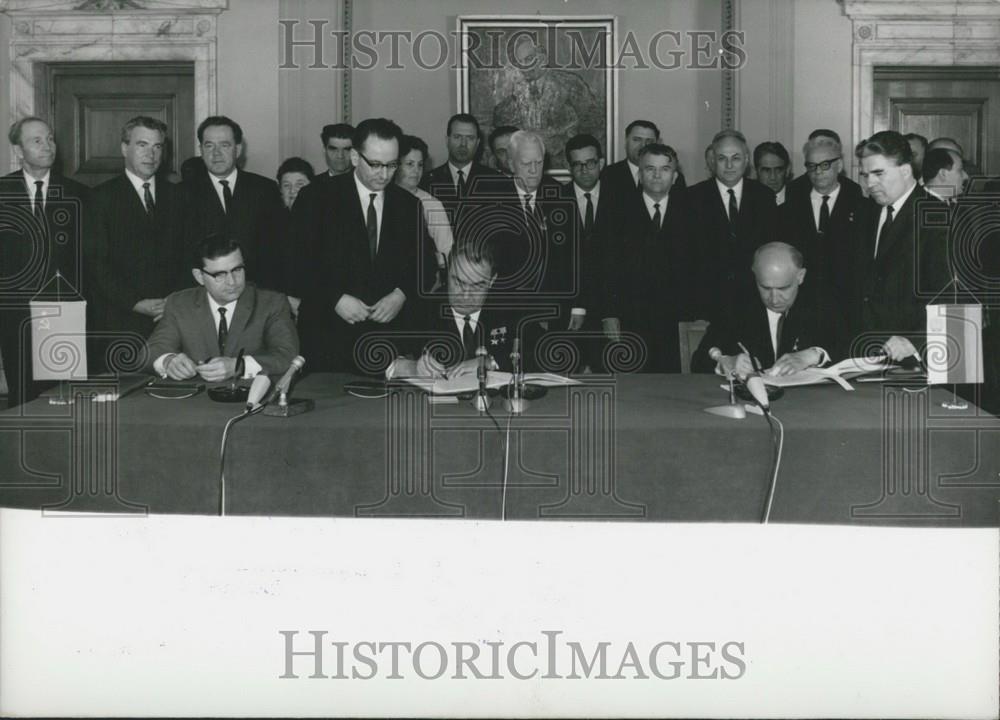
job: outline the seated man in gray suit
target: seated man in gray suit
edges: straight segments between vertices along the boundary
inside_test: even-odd
[[[242,378],[251,378],[262,372],[268,374],[284,373],[299,350],[299,342],[286,297],[281,293],[257,288],[246,282],[246,270],[240,245],[230,237],[218,235],[207,238],[200,246],[191,272],[199,286],[175,292],[167,297],[163,317],[157,324],[147,342],[149,368],[162,376],[177,380],[187,380],[197,375],[207,382],[219,382],[234,377],[240,350],[244,352],[245,367]]]

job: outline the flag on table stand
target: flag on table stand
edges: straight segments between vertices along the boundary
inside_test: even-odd
[[[88,380],[88,372],[86,348],[86,302],[80,298],[79,294],[58,272],[51,282],[30,301],[32,366],[34,380]],[[70,292],[61,289],[64,284]],[[55,284],[55,291],[48,289]]]
[[[928,384],[978,384],[983,382],[982,317],[982,306],[978,304],[934,304],[926,306],[927,336],[926,363],[928,374]]]

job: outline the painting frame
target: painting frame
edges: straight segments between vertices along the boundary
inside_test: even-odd
[[[618,18],[612,15],[461,15],[456,18],[456,35],[458,46],[457,81],[457,112],[473,114],[480,123],[484,148],[483,161],[488,163],[491,156],[486,140],[495,125],[506,124],[542,131],[547,151],[546,174],[564,180],[569,180],[569,171],[562,147],[570,136],[579,132],[590,132],[600,141],[608,165],[616,160],[619,116],[619,79],[614,59],[618,38]],[[533,95],[531,84],[544,84],[541,96],[549,98],[549,106],[526,106]],[[521,56],[539,51],[533,48],[540,48],[545,60],[540,62],[523,61]],[[558,120],[552,123],[526,121],[544,118],[547,111]],[[528,75],[537,67],[536,78]]]

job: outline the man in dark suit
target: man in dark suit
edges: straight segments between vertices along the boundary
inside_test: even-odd
[[[280,192],[274,180],[237,168],[237,162],[243,151],[243,131],[239,124],[226,116],[211,116],[202,121],[197,130],[201,153],[207,172],[199,175],[183,185],[187,199],[187,211],[191,226],[187,240],[190,253],[204,238],[214,235],[227,235],[240,238],[245,259],[260,286],[283,290],[280,270],[287,266],[289,250]]]
[[[755,252],[752,269],[756,282],[759,301],[733,306],[720,318],[712,322],[692,358],[692,371],[709,372],[714,368],[723,374],[734,372],[746,376],[760,368],[767,369],[772,374],[781,375],[824,364],[839,351],[828,319],[823,316],[807,294],[800,290],[806,275],[802,253],[791,245],[781,242],[772,242],[762,246]],[[710,358],[710,351],[717,348],[723,355],[718,363]]]
[[[496,216],[496,203],[509,199],[513,192],[511,179],[476,161],[481,141],[479,123],[472,114],[460,113],[449,118],[446,138],[448,161],[432,170],[424,177],[420,187],[431,194],[441,202],[452,218],[453,234],[457,244],[468,241],[481,242],[486,238],[475,236],[494,223],[490,218]]]
[[[741,302],[748,302],[754,298],[752,276],[748,271],[756,248],[772,239],[778,226],[774,193],[757,181],[744,177],[749,163],[749,150],[744,136],[736,130],[723,130],[714,137],[715,176],[690,187],[688,196],[697,261],[698,290],[696,298],[696,313],[698,317],[714,320],[720,311]]]
[[[810,190],[793,192],[779,212],[782,228],[782,237],[801,251],[805,257],[805,267],[809,268],[810,287],[825,317],[834,317],[846,328],[853,293],[854,275],[852,264],[856,257],[856,245],[866,202],[859,186],[841,175],[843,165],[841,145],[830,138],[818,137],[805,143],[803,151]]]
[[[811,188],[808,172],[794,178],[789,183],[787,187],[789,194],[799,193],[808,194]],[[835,142],[838,146],[843,146],[842,140],[837,132],[833,130],[823,128],[819,128],[812,131],[807,138],[807,142],[818,139],[823,139]],[[847,177],[842,166],[839,175],[842,184],[860,187],[857,183]]]
[[[611,213],[609,203],[602,200],[602,185],[600,177],[605,165],[604,156],[599,141],[591,135],[582,134],[573,137],[566,143],[565,150],[570,169],[571,181],[561,186],[561,198],[572,201],[575,207],[573,237],[580,259],[580,293],[571,318],[570,329],[578,329],[587,326],[599,330],[602,313],[603,269],[600,256],[605,234],[606,219]]]
[[[29,320],[31,299],[76,299],[81,286],[82,216],[87,193],[87,187],[60,175],[54,168],[58,148],[51,129],[44,120],[33,116],[21,119],[11,126],[8,138],[22,169],[0,178],[0,207],[5,217],[0,232],[0,276],[4,281],[0,294],[0,351],[8,384],[8,405],[12,407],[32,400],[43,387],[33,380]],[[58,272],[62,280],[52,281]]]
[[[137,116],[126,123],[122,130],[121,148],[125,161],[125,172],[93,189],[85,220],[85,296],[88,301],[88,329],[105,336],[91,344],[92,368],[102,368],[112,363],[103,355],[113,341],[107,334],[130,335],[129,343],[144,341],[163,314],[166,295],[190,284],[190,275],[185,276],[183,224],[183,193],[178,187],[155,175],[160,167],[167,130],[165,124],[155,118]]]
[[[544,174],[545,144],[538,132],[521,130],[511,135],[510,154],[517,200],[509,205],[504,215],[508,235],[496,243],[498,276],[493,294],[506,296],[523,307],[533,321],[525,339],[530,349],[537,349],[542,333],[575,330],[582,326],[581,262],[579,239],[575,234],[577,212],[575,200],[564,198],[562,185]]]
[[[241,378],[251,378],[260,373],[277,374],[285,372],[299,349],[299,342],[286,297],[278,292],[257,288],[246,283],[246,269],[240,245],[230,237],[220,235],[211,237],[200,243],[192,273],[199,286],[175,292],[166,298],[164,314],[147,342],[148,369],[173,380],[187,380],[197,375],[207,382],[219,382],[235,377],[238,357],[243,350],[244,369]]]
[[[477,372],[478,364],[476,352],[479,347],[485,348],[491,360],[491,368],[510,372],[513,367],[510,356],[514,339],[521,331],[516,321],[516,314],[502,305],[490,302],[490,291],[497,277],[492,243],[469,243],[456,246],[449,265],[447,283],[448,301],[428,307],[430,311],[416,334],[420,336],[419,345],[413,348],[413,358],[398,358],[393,364],[390,376],[453,377]]]
[[[867,187],[870,196],[855,263],[856,288],[852,328],[856,343],[862,340],[866,348],[878,343],[892,360],[899,361],[916,355],[925,342],[926,304],[945,288],[951,279],[947,249],[947,227],[933,226],[925,222],[921,206],[928,203],[944,207],[916,183],[911,164],[911,149],[905,138],[895,131],[882,131],[858,145],[856,154],[861,163],[861,176]]]
[[[626,127],[625,142],[626,158],[605,167],[601,174],[606,199],[610,202],[615,202],[620,198],[625,198],[631,193],[641,193],[638,167],[639,155],[643,147],[649,144],[661,142],[660,132],[656,124],[648,120],[639,119],[633,121]],[[674,182],[675,187],[682,189],[687,186],[683,173],[678,169]]]
[[[618,339],[622,332],[636,334],[641,338],[645,362],[637,368],[637,372],[680,372],[678,321],[686,317],[690,270],[689,235],[687,228],[688,213],[684,205],[684,191],[674,186],[677,163],[677,153],[669,146],[653,143],[642,148],[639,157],[641,192],[622,199],[614,207],[609,226],[612,230],[604,240],[602,270],[605,274],[602,320],[605,333],[612,340]]]
[[[355,344],[366,331],[384,334],[407,329],[418,315],[418,284],[420,246],[431,244],[417,198],[392,181],[399,162],[400,128],[389,119],[377,118],[364,120],[357,127],[351,153],[354,172],[333,178],[317,193],[316,233],[312,235],[312,244],[297,254],[308,261],[301,274],[310,278],[300,309],[299,327],[305,354],[313,368],[345,371],[380,372],[361,358],[356,359]]]

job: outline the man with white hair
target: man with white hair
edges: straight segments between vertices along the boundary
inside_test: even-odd
[[[692,230],[694,234],[700,295],[697,299],[699,317],[713,319],[724,307],[752,299],[753,288],[752,279],[748,271],[756,248],[772,239],[779,223],[774,193],[762,184],[745,176],[751,158],[746,138],[737,130],[722,130],[713,139],[715,176],[690,187],[688,199],[692,214]]]
[[[504,216],[507,237],[500,242],[500,274],[494,286],[494,294],[506,295],[519,303],[527,303],[549,317],[540,323],[543,330],[562,330],[579,328],[582,322],[573,319],[586,313],[581,305],[580,238],[576,232],[574,200],[563,197],[561,184],[544,174],[546,155],[544,139],[537,132],[521,129],[511,136],[509,156],[513,173],[515,202]]]

